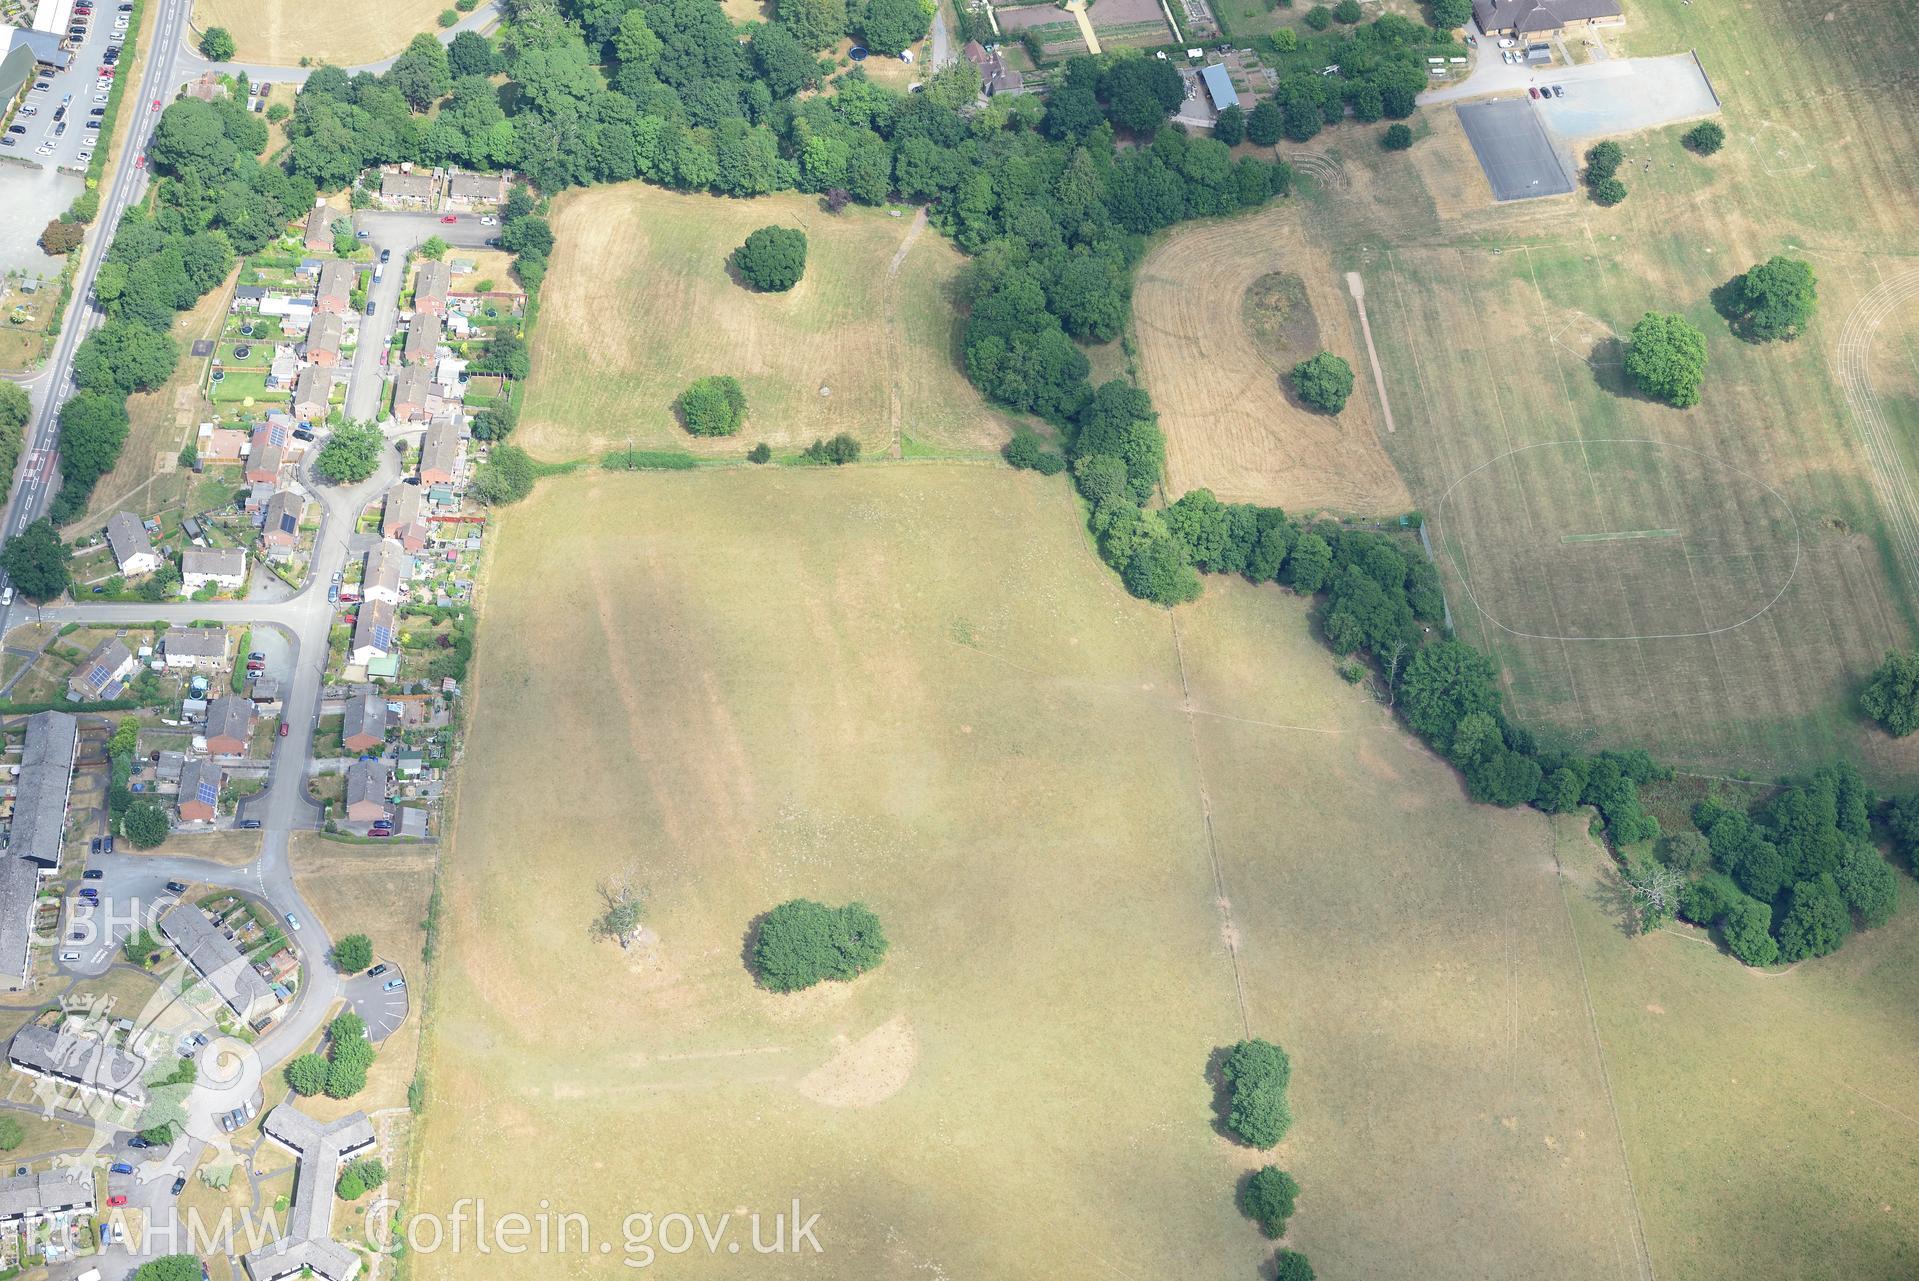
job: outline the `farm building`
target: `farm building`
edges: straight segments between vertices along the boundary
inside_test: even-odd
[[[1483,33],[1501,36],[1522,36],[1558,32],[1570,27],[1593,26],[1622,20],[1622,11],[1618,0],[1475,0],[1474,11],[1477,24]]]
[[[1212,101],[1217,112],[1239,104],[1240,100],[1225,66],[1216,63],[1203,67],[1201,77],[1209,97]]]

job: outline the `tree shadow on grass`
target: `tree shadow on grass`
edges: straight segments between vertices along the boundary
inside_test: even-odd
[[[1621,933],[1631,938],[1640,934],[1640,915],[1633,893],[1617,863],[1608,858],[1597,874],[1588,898],[1616,920]]]
[[[1742,282],[1745,274],[1740,273],[1712,289],[1708,297],[1715,312],[1721,316],[1734,336],[1750,344],[1757,345],[1762,341],[1753,335],[1745,324],[1743,314],[1740,309],[1743,298]]]
[[[764,923],[771,914],[770,909],[756,915],[750,920],[742,937],[740,955],[742,965],[751,978],[756,988],[769,992],[774,990],[761,982],[755,963],[755,956],[760,933]]]

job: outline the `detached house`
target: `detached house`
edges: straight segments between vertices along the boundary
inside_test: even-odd
[[[414,301],[414,312],[429,312],[441,316],[446,315],[448,294],[451,281],[451,267],[443,261],[426,260],[421,264],[416,279]]]
[[[417,554],[426,548],[429,532],[423,513],[423,492],[421,486],[398,483],[389,489],[386,496],[382,524],[383,536],[398,542],[406,551]]]
[[[279,559],[286,557],[298,544],[300,523],[304,514],[305,502],[302,496],[291,490],[282,490],[275,493],[266,506],[262,528],[262,543],[269,556]]]
[[[67,686],[69,697],[76,703],[110,701],[118,698],[124,692],[128,678],[137,668],[138,662],[122,640],[110,638],[98,644],[82,662],[70,678]]]
[[[209,759],[193,759],[185,763],[181,770],[177,807],[180,819],[184,822],[212,822],[216,817],[222,778],[221,766]]]
[[[316,312],[344,313],[350,309],[352,292],[357,283],[358,271],[355,265],[347,261],[331,260],[321,266],[314,308]]]
[[[236,548],[187,548],[182,555],[182,595],[191,595],[210,584],[222,591],[239,591],[244,584],[246,572],[245,552]]]
[[[129,576],[150,573],[159,568],[160,558],[153,546],[143,523],[129,512],[119,512],[110,518],[105,528],[105,536],[121,574]]]
[[[390,775],[386,763],[376,760],[359,760],[349,766],[346,777],[345,811],[348,821],[369,822],[389,816],[387,798],[390,788]]]
[[[385,743],[388,719],[387,701],[383,693],[373,684],[354,686],[346,700],[341,740],[348,751],[358,754],[375,750]]]
[[[243,755],[247,750],[252,728],[252,709],[250,701],[237,695],[227,695],[214,699],[208,706],[205,737],[207,752],[216,755]]]

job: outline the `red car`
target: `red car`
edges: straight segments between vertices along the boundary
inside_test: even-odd
[[[279,724],[278,733],[279,737],[287,737],[290,732],[290,725],[284,721]]]
[[[390,838],[393,834],[390,829],[379,829],[370,829],[368,833],[369,838],[379,839]]]
[[[145,168],[147,161],[146,155],[142,154],[136,157],[135,164],[136,168]]]
[[[157,99],[151,101],[151,111],[157,112],[161,110],[162,106],[161,101]]]
[[[1536,87],[1529,87],[1529,94],[1532,99],[1539,99],[1541,96],[1540,90]]]
[[[109,1207],[122,1207],[126,1205],[128,1200],[127,1196],[123,1194],[109,1196],[108,1203]]]
[[[452,215],[445,215],[440,218],[441,224],[455,224],[458,220],[456,216]]]

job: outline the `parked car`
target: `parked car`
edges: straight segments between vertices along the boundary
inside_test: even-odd
[[[116,1162],[110,1166],[110,1173],[124,1175],[134,1173],[133,1168],[130,1164],[123,1162]]]
[[[278,730],[278,736],[283,738],[288,736],[290,732],[290,727],[288,723],[283,720],[279,725]]]
[[[1563,86],[1555,85],[1552,88],[1552,93],[1555,98],[1563,98],[1564,94]]]
[[[379,261],[383,264],[387,263],[391,257],[391,252],[390,248],[383,248],[380,253]]]
[[[330,585],[327,592],[327,598],[330,603],[338,603],[341,598],[340,590],[337,585]]]
[[[90,108],[88,114],[93,117],[99,117],[104,115],[105,108],[101,107]]]
[[[293,912],[287,912],[285,918],[288,924],[291,929],[298,931],[302,928],[299,920]]]
[[[28,132],[25,126],[16,124],[7,127],[7,133],[11,135],[24,135]]]
[[[61,961],[65,963],[79,962],[80,956],[78,952],[66,952],[61,954]]]
[[[1538,100],[1541,96],[1539,88],[1535,86],[1533,87],[1529,87],[1529,96],[1533,99]]]
[[[366,240],[370,238],[370,232],[366,230],[360,230],[356,232],[356,239]]]
[[[17,146],[18,140],[14,136],[8,135],[0,135],[0,146],[5,146],[10,147]]]
[[[91,854],[100,854],[102,842],[100,837],[95,837],[91,839],[89,849]]]
[[[369,299],[365,305],[364,314],[369,317],[374,316],[376,311],[376,301]]]
[[[185,893],[187,889],[187,885],[183,883],[175,881],[170,881],[166,883],[165,888],[169,891],[176,894],[181,894]]]
[[[171,1187],[171,1194],[177,1196],[183,1191],[186,1185],[186,1179],[184,1175],[176,1177]]]
[[[78,893],[84,899],[92,900],[98,898],[99,892],[97,888],[87,886],[80,889]]]
[[[383,990],[389,992],[402,989],[406,986],[403,978],[395,977],[383,985]]]
[[[109,1197],[107,1203],[109,1207],[115,1208],[124,1207],[128,1201],[128,1197],[124,1194],[116,1194]]]
[[[104,875],[103,871],[99,869],[86,869],[83,874],[83,879],[94,880],[102,879]],[[98,842],[96,837],[96,847]]]
[[[374,839],[384,839],[392,837],[393,833],[390,829],[373,829],[368,832],[368,837]]]
[[[243,830],[256,830],[262,827],[261,821],[257,819],[247,819],[239,821],[237,827]]]
[[[456,224],[458,220],[457,216],[453,215],[443,215],[439,221],[443,224]]]
[[[366,972],[369,977],[376,977],[386,972],[389,967],[387,963],[382,962],[371,967]]]
[[[127,1143],[130,1148],[143,1149],[153,1146],[152,1142],[137,1134],[135,1134],[128,1138]]]
[[[102,837],[102,848],[104,853],[112,854],[114,847],[114,837],[110,834]]]

